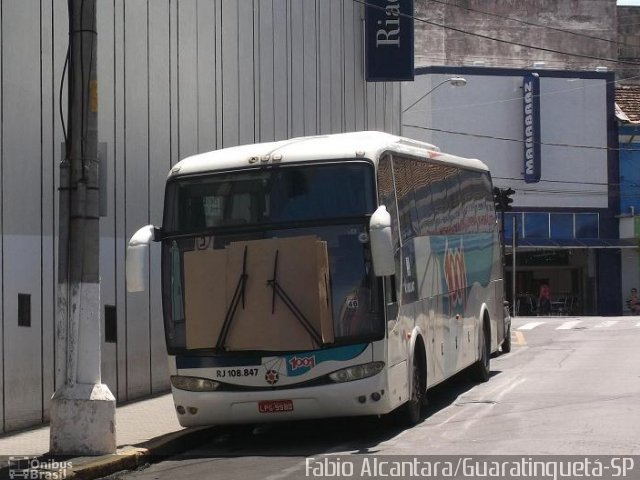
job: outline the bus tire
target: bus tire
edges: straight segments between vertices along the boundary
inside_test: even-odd
[[[505,333],[505,337],[502,344],[501,349],[502,354],[509,353],[511,350],[511,326],[509,323],[509,325],[506,332]]]
[[[490,350],[491,340],[488,320],[486,318],[483,322],[483,327],[480,331],[478,342],[479,359],[476,362],[473,367],[474,371],[474,379],[479,382],[484,382],[488,381],[490,374]]]
[[[402,426],[413,426],[419,423],[422,418],[422,407],[426,405],[426,387],[425,368],[423,360],[416,355],[414,358],[412,370],[412,389],[410,399],[398,409],[399,423]]]

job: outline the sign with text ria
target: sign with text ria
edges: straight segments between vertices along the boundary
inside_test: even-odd
[[[414,76],[414,28],[413,19],[414,9],[413,0],[367,0],[365,10],[365,25],[366,81],[390,81],[413,80]]]
[[[540,133],[540,80],[538,74],[527,74],[523,78],[524,138],[524,179],[526,183],[535,183],[540,181],[541,175],[541,156]]]

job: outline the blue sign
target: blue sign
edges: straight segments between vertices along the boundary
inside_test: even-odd
[[[535,183],[540,181],[541,175],[540,113],[540,82],[538,74],[527,74],[523,78],[524,146],[524,179],[526,183]]]
[[[414,30],[413,17],[414,11],[413,0],[368,0],[365,9],[365,27],[366,81],[390,81],[413,80],[414,76]]]

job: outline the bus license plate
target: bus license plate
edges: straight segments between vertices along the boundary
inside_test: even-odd
[[[272,413],[293,411],[293,400],[274,400],[272,401],[261,401],[258,403],[259,413]]]

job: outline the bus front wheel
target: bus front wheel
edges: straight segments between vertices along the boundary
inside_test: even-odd
[[[479,331],[478,342],[479,358],[473,367],[474,369],[474,377],[479,382],[485,382],[489,380],[490,372],[490,350],[491,340],[488,322],[486,319],[483,323],[483,328]]]
[[[422,363],[418,358],[414,358],[412,370],[412,387],[410,399],[398,409],[399,423],[403,426],[413,426],[420,422],[422,418],[422,408],[426,403],[426,388],[425,369]]]
[[[502,344],[501,349],[502,353],[509,353],[511,350],[511,325],[509,325],[505,334],[505,337]]]

